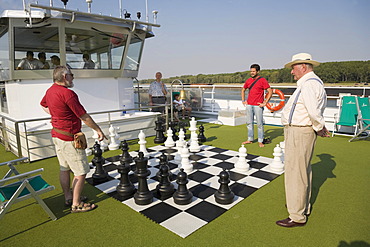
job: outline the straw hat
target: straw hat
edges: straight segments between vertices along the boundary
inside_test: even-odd
[[[292,56],[292,61],[286,64],[285,63],[285,68],[291,68],[292,65],[296,64],[300,64],[304,63],[313,65],[314,66],[319,66],[320,64],[319,62],[312,60],[312,56],[310,54],[306,53],[299,53]]]

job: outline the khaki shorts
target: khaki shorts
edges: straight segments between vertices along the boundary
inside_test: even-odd
[[[74,148],[74,141],[64,141],[58,138],[52,138],[55,145],[56,152],[59,162],[61,171],[67,171],[71,170],[75,176],[79,176],[87,174],[90,170],[85,150],[79,149]]]

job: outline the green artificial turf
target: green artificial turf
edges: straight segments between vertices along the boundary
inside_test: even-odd
[[[348,137],[337,137],[331,138],[318,138],[312,162],[313,174],[313,210],[305,227],[288,229],[277,226],[274,221],[288,217],[285,206],[284,181],[283,175],[266,185],[213,221],[184,239],[150,220],[123,204],[111,198],[87,183],[83,193],[90,198],[90,202],[97,203],[100,207],[92,212],[72,214],[63,205],[64,200],[58,180],[58,165],[56,157],[18,166],[20,171],[27,171],[44,167],[43,178],[57,189],[42,196],[58,218],[57,222],[49,220],[46,213],[32,199],[14,205],[11,210],[0,222],[0,246],[173,246],[341,246],[369,246],[370,242],[370,139],[348,143]],[[244,125],[234,127],[209,124],[205,124],[205,135],[209,140],[204,144],[237,151],[241,142],[246,140],[246,129]],[[265,126],[266,136],[270,137],[273,142],[260,149],[257,143],[246,145],[248,153],[272,158],[273,149],[278,142],[283,141],[283,129],[279,127]],[[0,162],[15,158],[0,145]],[[103,157],[108,157],[121,153],[121,150],[104,152]],[[130,150],[138,150],[137,139],[130,142]],[[154,146],[153,137],[149,137],[147,147]],[[5,167],[0,167],[0,174],[5,174]]]

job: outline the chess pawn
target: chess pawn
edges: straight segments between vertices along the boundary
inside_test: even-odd
[[[115,150],[119,149],[119,145],[116,140],[116,131],[114,127],[112,126],[114,125],[110,125],[109,132],[110,140],[110,144],[108,146],[109,150]]]
[[[200,151],[200,147],[198,143],[198,136],[196,132],[194,131],[191,132],[190,148],[189,146],[190,152],[198,152]]]
[[[164,144],[165,144],[166,147],[174,147],[175,145],[175,143],[173,139],[172,140],[173,132],[171,128],[170,127],[167,131],[167,138]]]
[[[179,141],[184,142],[185,142],[185,137],[186,139],[184,128],[181,128],[179,132]]]
[[[237,163],[235,165],[235,170],[239,172],[246,172],[248,171],[250,167],[246,159],[247,153],[247,149],[246,149],[243,144],[239,149],[239,152],[238,156],[239,156]]]
[[[147,143],[145,139],[146,137],[143,131],[144,130],[140,130],[140,132],[138,136],[139,140],[138,144],[140,145],[139,152],[141,152],[145,155],[143,156],[148,156],[149,154],[146,148],[146,145],[145,144]]]
[[[277,172],[283,172],[284,170],[284,165],[281,159],[282,154],[282,150],[279,145],[278,143],[274,149],[274,153],[273,154],[274,158],[270,166],[271,170]]]
[[[167,164],[167,162],[164,162],[164,163],[160,165],[158,174],[157,176],[159,180],[159,184],[156,187],[156,191],[158,195],[161,200],[165,200],[169,198],[173,195],[175,188],[174,190],[174,186],[170,181],[170,176],[169,167]]]
[[[191,203],[192,201],[193,194],[188,190],[186,185],[188,182],[187,178],[187,174],[184,171],[184,169],[180,169],[180,171],[177,175],[176,183],[178,184],[178,188],[176,192],[173,194],[173,198],[175,203],[181,205],[185,205]]]
[[[125,163],[131,163],[133,162],[133,158],[132,157],[129,153],[128,151],[129,149],[128,145],[126,140],[124,140],[123,142],[122,140],[121,146],[122,154],[120,158],[120,161],[123,161]]]
[[[108,144],[104,142],[104,140],[100,141],[100,146],[103,152],[104,151],[108,150]]]
[[[283,141],[284,142],[280,142],[280,147],[282,150],[282,154],[281,159],[283,163],[285,160],[285,142]]]
[[[134,196],[135,203],[139,205],[145,205],[150,204],[153,200],[153,196],[151,192],[148,187],[147,178],[151,173],[148,169],[147,165],[148,159],[149,158],[144,157],[144,153],[143,152],[139,152],[138,158],[135,159],[136,169],[134,173],[135,175],[138,179],[138,188]]]
[[[202,125],[200,125],[199,129],[199,133],[198,138],[199,142],[203,143],[206,142],[206,138],[204,134],[204,126]]]
[[[181,158],[181,168],[187,173],[189,173],[193,171],[193,166],[190,162],[189,158],[190,154],[189,153],[189,149],[187,147],[183,147],[182,149]]]
[[[228,185],[230,181],[230,174],[225,170],[227,169],[223,169],[218,176],[220,177],[218,181],[219,181],[220,185],[219,189],[215,192],[214,196],[217,203],[225,205],[226,204],[230,204],[232,203],[234,198],[234,194],[230,189],[229,185]]]
[[[105,159],[102,156],[102,151],[98,142],[96,142],[93,148],[94,159],[93,157],[92,162],[92,163],[95,167],[95,171],[92,176],[94,186],[95,184],[99,184],[108,181],[108,175],[106,171],[104,169],[103,164],[105,163]]]

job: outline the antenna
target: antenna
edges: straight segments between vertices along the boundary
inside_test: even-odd
[[[146,4],[146,22],[148,23],[149,22],[148,9],[148,0],[145,0]]]
[[[154,20],[154,24],[157,24],[157,17],[158,11],[156,10],[154,10],[152,11]]]
[[[88,5],[88,13],[91,13],[91,6],[92,0],[86,0],[86,2]]]

